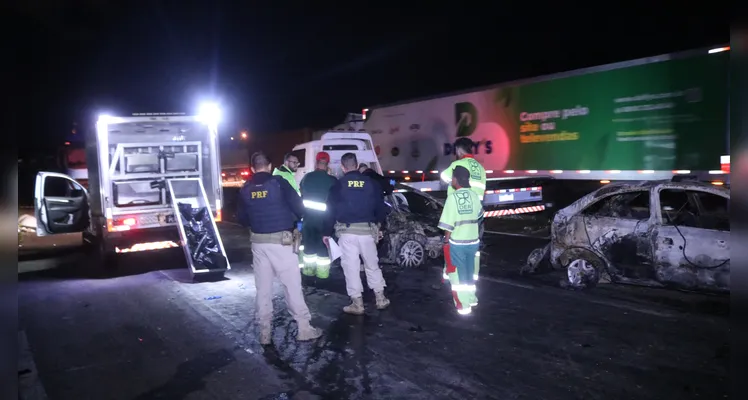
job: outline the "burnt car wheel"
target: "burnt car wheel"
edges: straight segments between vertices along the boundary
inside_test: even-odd
[[[588,260],[579,258],[581,259],[576,259],[569,263],[567,270],[567,279],[570,287],[583,289],[586,288],[594,288],[600,280],[600,269]]]
[[[414,268],[422,266],[425,262],[427,258],[427,254],[422,240],[418,240],[418,238],[408,238],[402,242],[397,251],[397,263],[400,267],[407,268]]]

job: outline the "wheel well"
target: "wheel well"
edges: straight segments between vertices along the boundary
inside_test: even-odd
[[[603,268],[607,269],[608,262],[605,258],[586,248],[582,247],[568,247],[563,252],[558,259],[561,265],[566,269],[573,260],[580,259],[584,259],[590,262],[597,268]]]

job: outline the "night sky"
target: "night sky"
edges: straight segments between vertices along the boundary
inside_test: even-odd
[[[80,1],[26,0],[15,5],[22,28],[17,31],[15,66],[18,70],[10,85],[17,90],[14,105],[15,126],[22,150],[40,143],[63,141],[72,121],[83,121],[102,111],[123,115],[135,112],[194,111],[200,100],[218,99],[226,111],[226,129],[234,131],[247,126],[254,135],[301,127],[326,128],[341,122],[347,112],[358,112],[365,107],[549,73],[692,48],[721,44],[729,42],[728,9],[711,3],[702,10],[683,3],[680,9],[657,9],[654,2],[627,2],[629,10],[607,2],[592,10],[545,6],[542,2],[445,2],[443,7],[404,6],[390,8],[383,2],[350,2],[348,7],[312,7],[311,2],[135,1]]]

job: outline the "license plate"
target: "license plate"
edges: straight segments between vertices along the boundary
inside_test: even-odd
[[[175,216],[172,214],[160,214],[158,217],[160,223],[164,223],[168,224],[175,223]]]

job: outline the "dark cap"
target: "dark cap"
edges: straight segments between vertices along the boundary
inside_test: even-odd
[[[469,179],[470,181],[470,175],[468,170],[464,167],[460,166],[456,166],[453,170],[453,176],[461,187],[469,188],[470,186]]]

